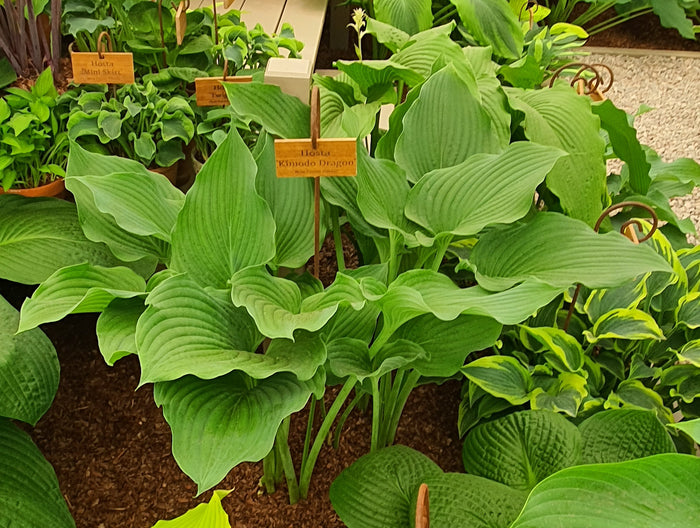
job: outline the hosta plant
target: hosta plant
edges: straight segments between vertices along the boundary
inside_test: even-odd
[[[673,442],[652,412],[616,410],[599,413],[576,427],[561,416],[548,411],[524,411],[480,426],[470,434],[465,445],[465,466],[468,473],[445,473],[432,461],[420,453],[403,446],[390,447],[363,457],[341,473],[331,486],[330,497],[335,509],[348,528],[372,527],[395,528],[413,525],[419,485],[428,484],[431,527],[472,525],[499,528],[572,526],[576,527],[607,526],[690,526],[698,504],[697,493],[700,489],[697,473],[700,462],[697,457],[674,454]]]

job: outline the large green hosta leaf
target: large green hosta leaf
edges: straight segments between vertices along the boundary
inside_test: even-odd
[[[87,237],[97,242],[104,242],[117,257],[126,261],[133,261],[145,258],[151,260],[166,260],[169,255],[169,240],[176,216],[183,204],[184,196],[164,178],[148,171],[139,162],[114,156],[106,156],[87,151],[73,143],[69,155],[66,180],[66,186],[75,197],[80,223]],[[116,174],[126,174],[124,178],[132,184],[122,189],[115,187],[115,180],[122,179]],[[143,176],[144,188],[140,189],[140,181]]]
[[[581,437],[576,427],[559,414],[549,411],[520,411],[478,426],[468,434],[463,447],[463,460],[467,472],[488,478],[521,490],[528,490],[547,477],[564,468],[577,464],[581,455]]]
[[[411,35],[427,30],[432,26],[433,18],[431,7],[432,3],[431,0],[375,0],[373,5],[376,19],[384,23],[389,24]]]
[[[425,175],[410,191],[406,205],[406,216],[431,231],[433,235],[448,234],[463,236],[476,234],[489,224],[510,223],[523,217],[531,208],[535,189],[564,153],[555,149],[526,142],[511,143],[503,154],[474,154],[458,165],[433,171]]]
[[[583,441],[581,462],[585,464],[621,462],[663,453],[676,453],[673,441],[663,425],[659,421],[655,413],[651,411],[628,409],[602,411],[583,421],[579,426]]]
[[[38,328],[15,336],[19,321],[19,313],[0,295],[0,416],[23,421],[35,425],[51,405],[58,386],[60,369],[55,350],[49,339]]]
[[[59,528],[75,528],[75,524],[61,493],[54,470],[31,440],[27,434],[19,429],[8,420],[0,418],[0,526],[23,528],[52,527]]]
[[[362,457],[345,470],[333,481],[329,492],[331,503],[343,522],[350,528],[404,528],[411,525],[411,517],[415,518],[415,513],[411,513],[414,494],[426,477],[442,474],[439,467],[426,456],[405,446],[392,446]]]
[[[462,23],[473,37],[483,46],[491,46],[497,56],[509,59],[518,59],[523,52],[523,35],[520,23],[506,0],[450,0],[457,8]]]
[[[650,248],[642,245],[635,245],[618,233],[597,234],[582,222],[556,213],[540,213],[529,223],[492,231],[482,236],[472,252],[471,262],[476,272],[477,280],[482,287],[492,290],[502,290],[522,281],[535,279],[557,287],[567,287],[579,282],[591,288],[615,287],[648,271],[671,271],[667,262]]]
[[[470,86],[452,65],[448,65],[428,79],[422,87],[418,98],[408,110],[403,120],[403,131],[396,144],[395,157],[398,164],[405,169],[410,180],[416,182],[431,170],[458,165],[474,154],[481,153],[498,153],[506,146],[493,128],[491,119],[480,103],[479,97],[475,93],[475,86]]]
[[[275,436],[283,419],[303,408],[312,393],[322,394],[324,380],[322,374],[307,382],[300,382],[293,374],[283,373],[256,382],[240,372],[235,372],[212,380],[202,380],[190,375],[175,381],[159,383],[154,386],[154,398],[157,405],[163,407],[164,416],[171,428],[173,437],[172,446],[173,456],[182,470],[197,483],[199,494],[220,482],[233,467],[244,461],[257,462],[266,456],[272,448]]]
[[[144,295],[146,288],[145,281],[133,271],[124,267],[105,268],[84,263],[60,269],[39,286],[32,296],[24,302],[21,311],[21,319],[18,332],[22,332],[36,327],[41,324],[59,320],[72,313],[102,312],[116,297],[126,299]]]
[[[275,265],[293,268],[302,267],[314,252],[314,214],[313,181],[309,178],[276,178],[274,143],[271,136],[266,134],[258,140],[264,145],[256,159],[258,170],[255,184],[257,192],[265,199],[271,211],[276,226],[275,235],[276,253],[273,261]]]
[[[370,357],[367,343],[361,340],[349,338],[339,338],[330,343],[328,349],[328,361],[331,372],[342,379],[352,375],[360,382],[367,378],[378,378],[387,373],[410,365],[419,358],[425,358],[425,351],[419,346],[409,341],[403,340],[398,340],[386,345],[374,358]]]
[[[506,89],[510,105],[525,114],[522,126],[528,139],[534,142],[555,147],[568,152],[569,156],[560,159],[555,167],[548,175],[546,182],[548,189],[558,197],[563,209],[568,215],[586,222],[592,227],[601,213],[607,196],[605,158],[605,143],[600,134],[599,118],[592,113],[589,97],[579,97],[571,87],[559,85],[547,90],[524,90],[513,88]]]
[[[511,528],[558,528],[564,526],[568,528],[626,528],[630,526],[637,528],[688,528],[697,524],[697,513],[700,509],[700,459],[694,456],[673,454],[662,454],[646,458],[612,464],[598,464],[581,466],[565,469],[541,483],[532,491],[524,508]]]
[[[356,281],[345,275],[338,274],[336,281],[324,292],[303,299],[298,285],[292,281],[272,276],[262,268],[249,268],[236,273],[231,280],[231,297],[235,306],[244,307],[255,321],[261,332],[267,337],[293,339],[295,330],[301,329],[313,332],[324,326],[336,312],[341,301],[350,304],[358,310],[364,306],[365,300]]]
[[[104,309],[97,322],[96,330],[100,352],[108,365],[113,366],[116,361],[128,355],[137,353],[136,338],[136,328],[138,320],[145,309],[143,298],[136,298],[126,299],[116,298]]]
[[[177,271],[186,271],[202,285],[225,288],[232,275],[240,269],[269,262],[275,256],[275,226],[273,217],[267,204],[255,191],[256,164],[249,151],[234,128],[205,164],[187,195],[185,205],[180,214],[172,238],[173,246],[171,268]]]
[[[241,118],[261,124],[267,131],[276,136],[287,139],[296,138],[310,138],[310,113],[309,106],[295,97],[283,93],[278,86],[259,83],[223,83],[231,103],[231,107]],[[285,116],[281,120],[280,116]]]
[[[0,277],[25,284],[36,284],[44,281],[60,268],[88,261],[93,265],[114,266],[121,264],[104,244],[93,242],[87,239],[81,230],[75,205],[67,202],[53,199],[30,199],[8,194],[0,195]]]
[[[465,58],[459,45],[451,39],[450,35],[454,29],[454,21],[450,23],[425,31],[416,34],[407,41],[402,48],[390,58],[391,62],[405,66],[422,76],[424,80],[428,79],[437,68],[437,64],[448,64],[452,62],[462,63],[461,72],[471,81],[474,75],[469,69],[465,69]]]
[[[654,11],[659,17],[662,26],[676,29],[680,35],[687,39],[696,40],[695,30],[692,19],[687,17],[686,13],[680,2],[665,0],[649,0]]]

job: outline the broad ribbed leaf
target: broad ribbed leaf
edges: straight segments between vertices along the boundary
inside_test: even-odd
[[[529,394],[532,389],[532,381],[529,373],[516,359],[509,356],[487,356],[474,360],[460,370],[468,379],[486,392],[496,397],[504,399],[515,405],[524,404],[529,398]]]
[[[302,267],[313,254],[314,250],[314,213],[313,182],[308,178],[276,178],[274,143],[270,135],[265,135],[258,140],[265,143],[256,160],[258,169],[255,184],[256,191],[265,199],[271,211],[276,226],[275,233],[276,254],[273,261],[275,265],[293,268]]]
[[[224,289],[232,275],[240,269],[269,262],[275,256],[275,225],[273,217],[267,204],[255,191],[255,179],[257,168],[254,159],[234,128],[205,164],[187,195],[185,205],[180,214],[172,238],[173,249],[171,266],[174,270],[187,272],[201,284]]]
[[[168,521],[162,520],[157,522],[152,528],[231,528],[228,515],[221,505],[221,500],[227,496],[231,491],[215,490],[209,502],[200,504],[179,517]]]
[[[652,340],[660,341],[665,339],[663,332],[650,314],[641,310],[633,309],[629,310],[625,309],[615,309],[601,316],[595,323],[591,331],[584,331],[587,340],[591,343],[595,343],[602,339]]]
[[[375,0],[373,3],[375,15],[379,21],[395,27],[411,35],[427,30],[432,26],[433,21],[433,17],[431,9],[432,0]]]
[[[104,309],[97,322],[96,329],[100,352],[108,365],[113,366],[116,361],[128,355],[137,354],[136,337],[136,329],[138,320],[145,308],[143,299],[139,298],[126,299],[116,298]]]
[[[570,372],[574,373],[580,371],[583,366],[584,360],[584,352],[579,342],[572,336],[560,329],[548,327],[536,327],[521,326],[521,338],[526,339],[533,339],[540,345],[529,347],[536,351],[543,351],[548,363],[559,372]]]
[[[425,455],[404,446],[397,445],[363,456],[342,472],[332,483],[329,493],[333,507],[343,522],[350,528],[404,528],[411,525],[411,518],[416,518],[413,503],[415,492],[426,478],[442,474],[440,468]]]
[[[601,288],[617,286],[641,274],[651,271],[671,271],[664,259],[647,246],[634,244],[618,233],[597,234],[582,222],[556,213],[540,213],[531,222],[487,233],[477,243],[471,255],[471,262],[476,272],[477,280],[482,287],[492,290],[501,290],[528,279],[540,280],[554,287],[568,287],[576,283],[581,283],[591,288]]]
[[[497,56],[509,59],[518,59],[523,52],[523,35],[518,17],[514,14],[506,0],[450,0],[457,8],[462,23],[481,46],[491,46]]]
[[[629,184],[633,191],[646,195],[651,181],[649,175],[651,166],[647,160],[646,155],[637,138],[637,130],[629,123],[627,113],[616,107],[610,100],[606,100],[601,103],[592,106],[593,113],[601,119],[601,125],[608,133],[612,148],[616,155],[627,164],[629,172]]]
[[[19,321],[19,313],[0,295],[0,416],[23,421],[35,425],[52,404],[58,385],[60,368],[55,350],[51,342],[41,330],[35,329],[15,336]]]
[[[651,411],[622,409],[605,411],[597,413],[582,422],[579,426],[583,441],[582,448],[582,464],[589,464],[620,462],[665,453],[675,453],[676,449],[672,440],[665,428],[659,421],[655,413]]]
[[[365,32],[374,36],[380,44],[383,44],[395,54],[409,39],[411,35],[391,25],[374,19],[370,17],[366,17],[365,22],[366,23]]]
[[[19,429],[8,420],[0,418],[0,526],[16,528],[35,528],[39,527],[72,528],[76,526],[60,491],[58,482],[54,471],[27,434]]]
[[[145,258],[152,260],[166,260],[169,255],[169,234],[174,224],[167,220],[162,222],[167,225],[168,237],[161,239],[132,232],[121,226],[111,212],[118,204],[112,204],[109,196],[105,195],[105,188],[94,181],[99,178],[110,179],[112,174],[120,173],[141,174],[147,172],[141,164],[135,161],[114,156],[106,156],[84,150],[80,145],[72,144],[67,165],[66,187],[74,196],[82,228],[89,239],[98,242],[104,242],[118,258],[128,261],[133,261]],[[136,199],[143,204],[144,199],[160,203],[161,207],[146,201],[146,215],[151,215],[150,207],[166,211],[182,207],[182,194],[161,176],[153,174],[148,178],[152,185],[146,187],[156,193]],[[157,189],[166,185],[170,188],[165,196],[176,195],[176,204],[161,201],[163,197],[157,194]],[[124,221],[126,226],[132,227],[134,223],[122,209],[119,213],[119,220]],[[121,201],[119,205],[132,208],[131,204]],[[152,178],[164,180],[160,183],[153,183]],[[150,231],[142,226],[141,231]],[[118,191],[123,195],[124,191]]]
[[[363,138],[370,134],[376,122],[376,116],[382,105],[378,101],[367,104],[362,103],[349,106],[345,103],[341,95],[321,86],[320,90],[321,104],[321,136],[333,138]]]
[[[19,332],[26,331],[48,322],[57,321],[72,313],[102,312],[116,297],[126,299],[144,295],[146,288],[145,281],[133,271],[124,267],[105,268],[88,264],[80,264],[60,269],[39,286],[30,298],[22,305]]]
[[[341,378],[353,376],[359,381],[372,377],[377,378],[387,373],[411,364],[417,359],[426,357],[425,351],[418,345],[409,341],[401,340],[385,345],[382,349],[374,358],[370,358],[367,343],[357,339],[341,338],[333,341],[328,347],[328,357],[329,367],[332,373]]]
[[[467,526],[471,528],[507,528],[519,513],[527,497],[526,493],[481,477],[460,473],[445,473],[427,476],[423,481],[429,488],[430,524],[436,527],[454,527]]]
[[[511,528],[558,528],[562,526],[569,528],[627,528],[631,526],[638,528],[686,528],[696,525],[700,505],[700,459],[694,456],[673,454],[664,454],[646,458],[613,464],[597,464],[568,468],[541,483],[532,491],[524,508]]]
[[[401,327],[391,337],[392,342],[400,340],[414,343],[427,353],[425,358],[418,358],[410,365],[423,376],[448,378],[456,374],[463,365],[465,360],[470,353],[486,349],[494,344],[500,335],[502,325],[493,318],[470,315],[462,315],[451,321],[442,321],[429,314],[415,318]]]
[[[474,74],[468,66],[461,48],[450,36],[455,26],[454,21],[450,23],[417,33],[408,40],[400,51],[391,56],[390,61],[409,68],[422,76],[423,80],[427,80],[437,68],[436,63],[442,64],[459,63],[460,71],[465,79],[474,80]]]
[[[458,165],[474,154],[481,153],[498,153],[505,147],[492,127],[491,119],[485,111],[477,96],[473,95],[470,88],[452,65],[448,65],[428,79],[423,85],[417,100],[408,110],[403,120],[403,131],[396,144],[395,157],[398,164],[405,169],[410,180],[416,182],[431,170]]]
[[[136,340],[141,368],[141,383],[174,380],[190,373],[206,380],[226,374],[233,370],[242,370],[253,376],[271,367],[265,365],[267,356],[254,354],[261,338],[248,314],[231,303],[228,290],[219,291],[204,289],[186,275],[179,275],[161,282],[146,298],[147,309],[139,320],[136,331]]]
[[[403,273],[390,285],[387,292],[373,295],[369,292],[364,293],[368,299],[379,302],[384,314],[384,325],[396,329],[414,317],[429,313],[444,321],[451,321],[461,314],[479,315],[493,318],[503,324],[515,324],[522,321],[557,296],[562,291],[537,282],[528,282],[506,291],[494,294],[480,287],[461,289],[446,276],[429,270],[412,270]]]
[[[357,282],[345,275],[339,274],[333,284],[325,291],[302,300],[301,293],[297,284],[289,280],[271,276],[263,268],[249,268],[235,274],[231,280],[231,295],[234,305],[245,308],[254,320],[261,333],[268,337],[294,339],[294,330],[303,329],[313,332],[323,327],[335,313],[341,302],[349,303],[358,310],[363,307],[365,302]]]
[[[259,83],[222,83],[226,91],[233,110],[240,118],[258,123],[270,133],[281,138],[289,139],[310,137],[310,113],[309,106],[300,101],[297,97],[284,94],[278,86]]]
[[[3,193],[0,197],[0,277],[9,280],[26,284],[37,284],[44,281],[60,268],[88,261],[93,265],[116,266],[121,264],[104,244],[92,242],[85,237],[79,223],[75,205],[67,202],[51,199],[31,199]]]
[[[528,490],[547,477],[562,469],[579,463],[581,452],[581,436],[576,427],[559,414],[549,411],[520,411],[478,426],[467,435],[463,448],[463,460],[467,472],[497,481],[520,490]]]
[[[445,233],[460,236],[474,235],[488,225],[499,223],[510,223],[523,217],[531,209],[535,190],[563,153],[555,149],[527,142],[511,143],[503,154],[475,154],[458,165],[429,172],[411,189],[406,205],[406,216],[431,231],[435,236]]]
[[[556,86],[550,89],[526,91],[514,88],[506,89],[510,104],[516,110],[522,111],[526,115],[522,124],[528,139],[534,142],[555,147],[568,152],[569,156],[560,159],[553,170],[549,173],[546,182],[547,186],[559,199],[563,210],[570,216],[584,221],[592,227],[599,216],[607,199],[605,154],[605,143],[600,134],[599,118],[593,115],[589,98],[578,96],[570,86]]]
[[[211,380],[202,380],[193,376],[187,376],[176,381],[157,383],[154,388],[154,398],[157,405],[163,407],[163,413],[172,430],[172,451],[175,459],[182,470],[197,483],[199,494],[219,483],[233,467],[244,461],[256,462],[265,457],[272,449],[275,436],[283,419],[303,408],[312,393],[322,391],[324,383],[323,375],[306,382],[300,382],[293,374],[283,373],[255,382],[239,371]]]

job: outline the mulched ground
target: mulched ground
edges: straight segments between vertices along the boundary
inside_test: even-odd
[[[32,432],[32,436],[55,469],[66,500],[79,528],[150,527],[159,519],[173,518],[209,498],[210,492],[195,500],[196,487],[178,468],[170,453],[170,430],[152,399],[152,389],[149,385],[135,392],[139,376],[138,360],[132,357],[125,358],[112,368],[106,366],[98,350],[94,330],[96,316],[69,316],[62,322],[43,326],[56,347],[61,364],[61,383],[53,406]],[[332,528],[344,526],[333,512],[327,497],[329,485],[341,471],[369,449],[370,415],[355,410],[346,424],[338,451],[326,445],[318,461],[308,500],[294,506],[288,504],[284,485],[273,495],[265,494],[258,485],[262,472],[261,464],[240,464],[217,488],[234,490],[223,502],[237,528],[269,527]],[[431,457],[446,471],[461,471],[460,443],[456,431],[460,384],[453,381],[438,387],[433,385],[417,388],[409,400],[400,425],[397,442],[416,448]],[[656,17],[645,16],[589,40],[590,45],[629,48],[674,49],[700,51],[700,43],[682,39],[674,31],[660,28]],[[351,49],[341,52],[329,48],[329,31],[326,27],[317,67],[330,67],[333,58],[354,58]],[[302,412],[293,418],[290,439],[293,454],[298,461],[307,416]],[[0,293],[18,307],[32,289],[0,280]],[[326,283],[333,279],[334,251],[328,240],[322,251],[322,278]]]

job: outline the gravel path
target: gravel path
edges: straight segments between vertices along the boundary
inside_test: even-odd
[[[602,53],[594,53],[583,60],[588,63],[604,63],[614,71],[615,81],[607,95],[619,107],[629,112],[635,112],[643,103],[655,109],[637,118],[635,123],[640,141],[654,149],[666,162],[686,156],[700,162],[700,55],[688,57],[650,55],[642,56]],[[700,233],[700,186],[691,195],[673,200],[672,205],[679,217],[691,217]]]

